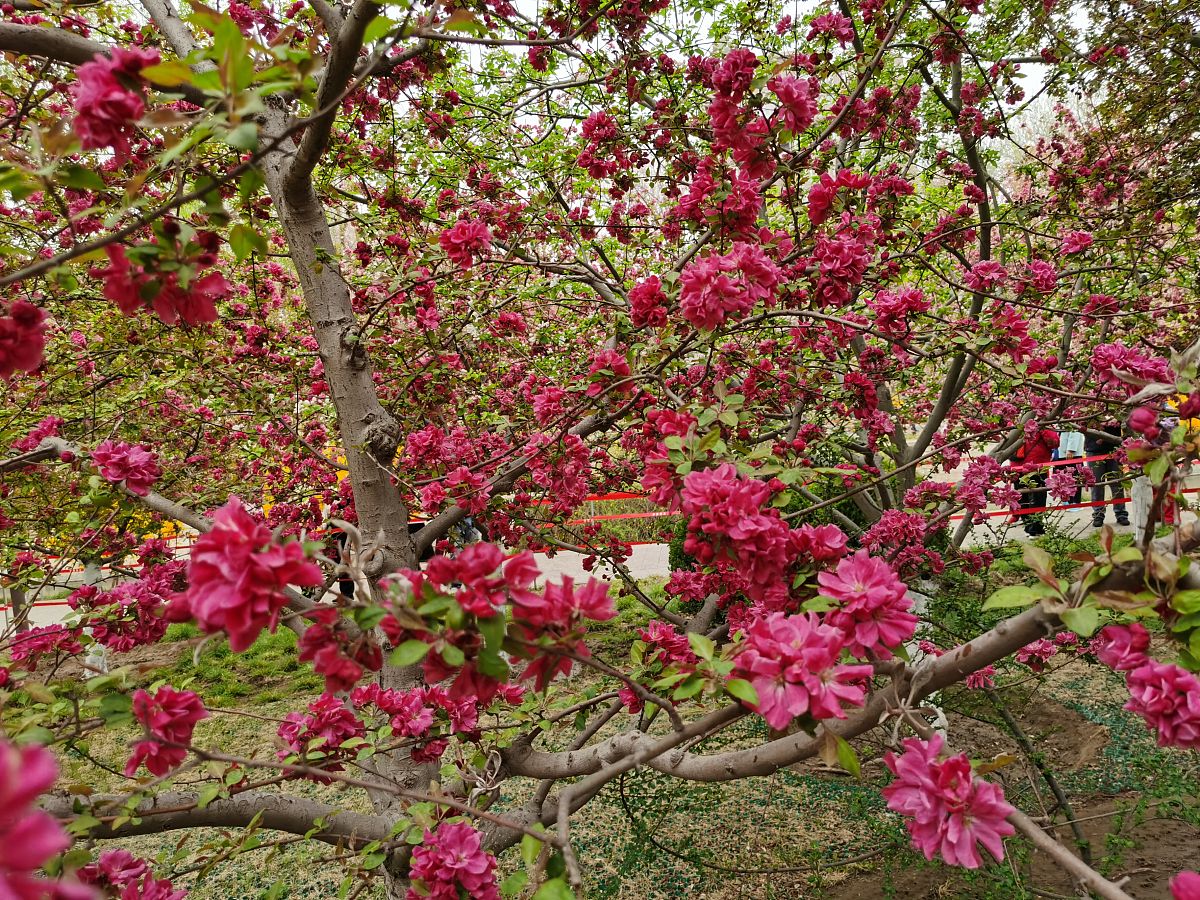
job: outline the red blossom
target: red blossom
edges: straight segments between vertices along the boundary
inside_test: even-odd
[[[15,300],[5,309],[0,306],[0,379],[9,380],[16,371],[34,372],[42,365],[45,345],[46,314],[39,308],[22,300]]]
[[[212,530],[198,537],[192,551],[188,572],[190,586],[186,596],[186,606],[203,629],[209,632],[223,631],[228,634],[231,648],[237,653],[247,649],[265,627],[273,632],[287,599],[283,589],[289,585],[314,586],[322,583],[321,568],[306,559],[299,543],[278,544],[269,529],[252,518],[236,496],[214,513]]]

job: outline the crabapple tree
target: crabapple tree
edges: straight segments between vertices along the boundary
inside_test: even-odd
[[[223,837],[179,858],[205,868],[262,845],[260,834],[325,843],[349,890],[391,897],[566,897],[582,890],[589,860],[572,849],[571,819],[614,780],[637,767],[703,783],[765,776],[814,756],[857,770],[856,742],[872,734],[888,742],[884,796],[924,856],[971,869],[1005,857],[1005,840],[1019,832],[1097,897],[1129,896],[1014,806],[950,734],[933,729],[926,698],[955,684],[989,688],[997,663],[1076,652],[1125,675],[1131,709],[1165,746],[1200,748],[1200,527],[1178,521],[1156,538],[1200,446],[1194,188],[1178,158],[1196,143],[1186,99],[1168,110],[1148,96],[1148,72],[1180,71],[1198,33],[1182,12],[1169,36],[1128,28],[1119,9],[1039,0],[838,0],[800,14],[780,3],[602,0],[396,2],[138,0],[135,4],[12,1],[0,7],[3,238],[0,242],[0,565],[15,612],[0,639],[0,886],[6,896],[178,898],[185,892],[121,844],[126,837],[219,826]],[[1011,616],[957,642],[928,627],[910,587],[933,592],[948,568],[986,569],[992,558],[967,540],[987,509],[1015,510],[1022,496],[1005,461],[1048,424],[1093,431],[1113,421],[1129,425],[1114,452],[1154,488],[1145,541],[1082,559],[1066,579],[1043,549],[1027,549],[1028,581],[986,601]],[[243,713],[207,702],[205,683],[150,683],[132,659],[184,622],[239,654],[283,626],[325,690],[269,724],[277,746],[266,755],[212,742],[206,720]],[[671,574],[664,608],[628,574],[629,544],[576,514],[590,495],[637,491],[679,524],[694,567]],[[588,629],[615,617],[615,590],[653,611],[627,658],[608,658],[589,644]],[[609,579],[542,581],[533,551],[577,551]],[[56,754],[86,758],[118,781],[112,793],[56,783]],[[755,715],[771,730],[752,746],[715,750],[709,740]],[[69,606],[62,622],[32,626],[30,602],[59,592]],[[522,841],[530,864],[501,879],[496,855]],[[107,731],[125,748],[119,761],[96,759],[88,747]],[[457,548],[452,536],[468,518],[485,526],[487,540]],[[1087,472],[1050,474],[1051,495],[1069,498]],[[1180,874],[1176,894],[1195,898],[1198,875]]]

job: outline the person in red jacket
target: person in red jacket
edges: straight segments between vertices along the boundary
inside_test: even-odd
[[[1048,471],[1046,464],[1052,460],[1053,452],[1059,445],[1059,434],[1051,428],[1037,428],[1036,423],[1029,422],[1025,428],[1025,441],[1014,456],[1014,466],[1025,472],[1018,482],[1018,486],[1022,491],[1021,507],[1025,509],[1045,507],[1047,501],[1046,480]],[[1044,534],[1044,513],[1019,513],[1024,522],[1023,528],[1028,535],[1033,536]]]

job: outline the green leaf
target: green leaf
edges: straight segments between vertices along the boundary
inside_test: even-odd
[[[258,144],[258,125],[254,122],[244,122],[227,133],[224,137],[225,143],[234,148],[249,151],[257,150]]]
[[[500,891],[503,898],[512,898],[518,896],[528,884],[529,876],[525,871],[516,871],[509,876],[500,884]]]
[[[237,260],[241,262],[255,250],[262,256],[267,254],[267,241],[265,235],[260,231],[243,224],[237,224],[230,230],[228,240]]]
[[[1024,544],[1022,557],[1027,567],[1043,577],[1048,576],[1053,577],[1053,566],[1051,557],[1045,550],[1031,543]]]
[[[759,698],[756,690],[750,682],[743,679],[732,679],[725,684],[726,689],[733,697],[753,706],[757,706]]]
[[[81,190],[100,191],[106,190],[107,186],[98,173],[92,169],[78,164],[65,164],[57,171],[57,180],[68,187]]]
[[[1113,564],[1120,564],[1128,562],[1140,561],[1142,558],[1141,550],[1135,546],[1127,546],[1118,550],[1112,554],[1112,560]]]
[[[65,830],[70,834],[74,836],[81,836],[86,834],[92,829],[102,824],[100,820],[91,814],[84,813],[72,820],[65,826]]]
[[[857,755],[854,749],[845,739],[838,735],[834,735],[836,741],[837,751],[837,757],[839,764],[844,769],[856,778],[861,778],[861,766]]]
[[[522,859],[526,868],[532,869],[542,849],[544,842],[526,833],[522,838],[520,846]]]
[[[993,593],[984,603],[982,607],[983,610],[1014,608],[1032,605],[1040,599],[1042,595],[1035,587],[1027,585],[1012,585],[1001,588]]]
[[[691,698],[702,691],[705,683],[704,677],[693,674],[678,687],[673,694],[673,699],[680,700]]]
[[[370,630],[380,623],[387,614],[386,610],[381,607],[357,607],[352,610],[352,617],[358,626],[364,630]]]
[[[688,641],[694,653],[700,658],[704,660],[711,660],[715,652],[714,642],[705,635],[694,632],[688,634]]]
[[[204,809],[220,796],[223,786],[220,784],[207,784],[200,790],[197,800],[197,808]]]
[[[178,60],[170,60],[142,68],[138,74],[156,86],[169,88],[192,83],[193,73],[190,67]]]
[[[485,639],[485,645],[488,649],[499,650],[503,643],[506,633],[506,623],[503,611],[490,617],[478,618],[478,629]]]
[[[1060,617],[1065,625],[1073,632],[1082,637],[1089,637],[1100,627],[1100,610],[1092,605],[1062,610]]]
[[[563,878],[555,878],[542,884],[531,900],[575,900],[575,895]]]
[[[409,639],[394,649],[390,657],[390,664],[400,667],[409,666],[423,659],[430,649],[430,645],[420,640]]]
[[[363,38],[363,44],[368,45],[384,37],[398,24],[392,20],[382,16],[378,16],[368,25],[364,31]]]
[[[1162,483],[1170,467],[1171,460],[1167,454],[1162,454],[1145,466],[1145,472],[1147,476],[1154,485],[1158,485]]]
[[[1175,610],[1183,614],[1200,613],[1200,590],[1192,589],[1177,592],[1170,600],[1170,606]]]
[[[452,644],[446,644],[441,651],[441,656],[447,665],[454,667],[460,666],[464,664],[466,660],[464,652],[459,648]]]

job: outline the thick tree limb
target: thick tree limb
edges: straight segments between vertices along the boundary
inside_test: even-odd
[[[0,51],[49,59],[77,66],[90,61],[97,55],[107,55],[111,48],[60,28],[21,25],[8,23],[0,23]]]
[[[329,106],[342,94],[354,75],[366,28],[381,11],[381,7],[370,0],[358,0],[335,35],[322,80],[317,94],[316,109],[321,110]],[[299,192],[310,177],[327,145],[338,110],[336,105],[330,110],[310,120],[295,156],[285,177],[284,188],[287,193]]]
[[[389,840],[391,827],[383,817],[346,811],[332,805],[291,795],[262,792],[246,792],[225,800],[216,800],[203,809],[197,807],[197,795],[178,792],[166,792],[146,801],[137,807],[137,818],[114,828],[111,824],[115,813],[121,810],[122,797],[92,797],[83,803],[83,810],[102,819],[103,824],[90,831],[91,836],[103,840],[158,833],[174,830],[204,827],[246,828],[259,816],[258,823],[262,828],[300,835],[314,831],[316,820],[324,820],[325,826],[312,835],[314,839],[333,844],[341,844],[357,849],[373,841]],[[80,815],[73,810],[79,799],[61,794],[44,797],[41,806],[64,823]],[[104,812],[107,805],[113,813]]]

